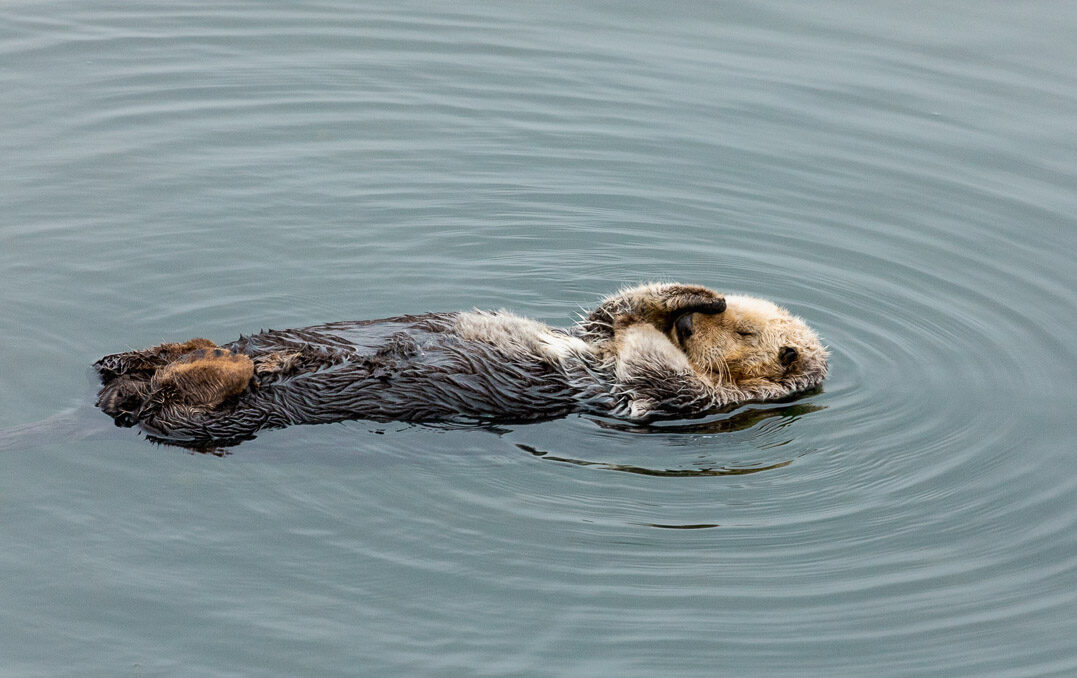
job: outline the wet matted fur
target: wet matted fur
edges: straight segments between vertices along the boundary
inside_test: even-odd
[[[817,336],[803,321],[770,302],[745,296],[725,296],[701,286],[666,283],[627,288],[607,298],[569,330],[557,328],[504,311],[439,313],[266,331],[219,346],[205,339],[110,355],[94,363],[103,383],[96,404],[122,426],[136,425],[157,439],[195,446],[223,445],[251,438],[260,429],[357,419],[463,424],[531,421],[584,412],[638,421],[697,416],[733,403],[780,398],[817,386],[827,374],[827,355]]]

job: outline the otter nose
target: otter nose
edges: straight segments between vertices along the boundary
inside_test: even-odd
[[[779,362],[784,366],[788,366],[796,360],[798,356],[796,349],[792,347],[786,346],[780,348],[778,354]]]

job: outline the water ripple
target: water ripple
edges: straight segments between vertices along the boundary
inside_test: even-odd
[[[1044,5],[848,9],[840,3],[598,6],[464,6],[434,11],[415,4],[337,3],[134,6],[95,2],[83,7],[14,4],[0,9],[3,178],[0,265],[7,274],[0,409],[13,425],[47,417],[81,390],[88,362],[118,347],[407,312],[506,307],[561,326],[618,285],[672,278],[776,299],[817,328],[832,352],[832,374],[821,390],[784,403],[744,406],[706,419],[641,428],[585,416],[485,432],[360,423],[269,432],[220,460],[162,450],[120,431],[19,459],[4,532],[9,645],[115,670],[117,655],[165,672],[181,667],[210,674],[270,661],[283,672],[431,673],[713,675],[716,665],[732,675],[1064,675],[1077,671],[1072,618],[1077,551],[1071,405],[1077,376],[1074,336],[1075,90],[1071,15]],[[57,674],[22,651],[12,671]]]

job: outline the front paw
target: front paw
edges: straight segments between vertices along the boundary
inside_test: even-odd
[[[625,317],[634,323],[648,323],[662,332],[669,332],[676,320],[687,313],[719,314],[725,310],[726,303],[723,295],[703,286],[670,283],[668,284],[647,285],[625,291],[622,295],[619,307],[610,308],[614,326],[620,317]]]
[[[669,330],[678,319],[690,313],[699,313],[711,315],[723,313],[726,308],[726,301],[723,295],[701,286],[675,285],[666,290],[659,304],[661,310],[658,315],[660,319],[658,326],[665,331]]]

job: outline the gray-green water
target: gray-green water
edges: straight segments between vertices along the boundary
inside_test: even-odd
[[[0,5],[0,676],[1077,676],[1077,349],[1077,40],[1077,11],[1067,2],[844,3],[262,3],[16,2]],[[431,310],[505,307],[559,325],[622,283],[669,278],[773,298],[810,321],[832,346],[832,375],[823,392],[738,431],[638,433],[578,417],[494,432],[353,423],[267,432],[222,459],[154,446],[92,411],[91,361],[107,352],[200,335],[223,341],[254,330]]]

